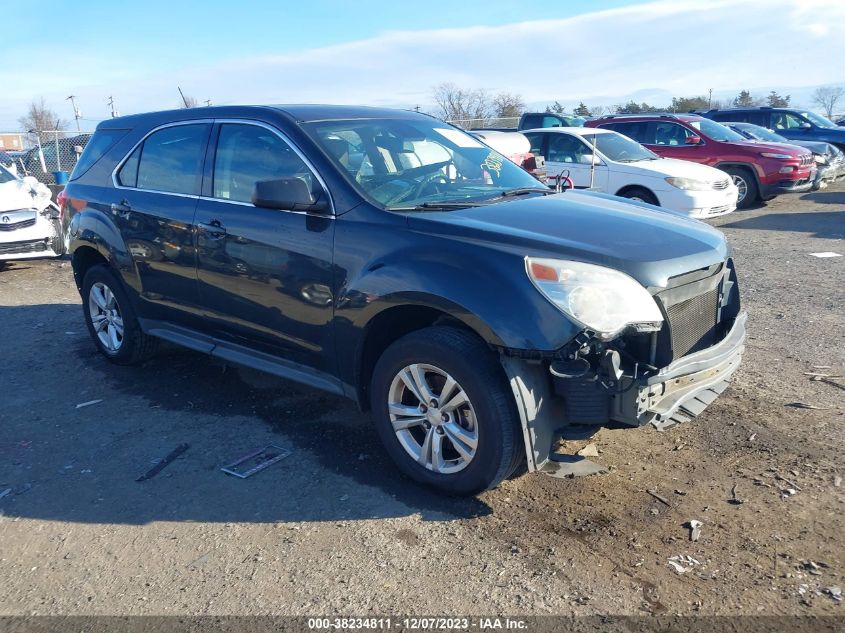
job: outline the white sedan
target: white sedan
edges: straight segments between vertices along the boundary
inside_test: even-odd
[[[52,201],[50,189],[31,177],[20,178],[0,165],[0,262],[10,260],[25,259],[37,257],[58,257],[65,253],[65,244],[60,219],[60,211]]]
[[[522,132],[530,140],[532,153],[545,157],[545,167],[550,183],[554,183],[557,176],[563,174],[570,178],[574,187],[609,193],[659,206],[697,218],[708,218],[733,212],[737,206],[738,190],[726,173],[711,167],[687,161],[660,157],[635,141],[614,131],[593,128],[572,127],[529,130]]]

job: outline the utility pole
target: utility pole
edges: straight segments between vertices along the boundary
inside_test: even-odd
[[[712,109],[712,92],[713,92],[712,88],[709,89],[708,104],[708,110]]]
[[[206,107],[210,107],[212,105],[212,101],[210,99],[206,99],[204,102],[206,105]]]
[[[119,116],[119,112],[116,109],[116,105],[113,96],[110,95],[108,98],[108,105],[110,106],[111,114],[111,118],[115,118]]]
[[[185,108],[189,108],[188,102],[184,94],[181,89],[181,87],[177,86],[177,88],[182,98],[183,102]]]
[[[420,108],[421,109],[419,105],[416,105],[414,109],[416,112],[420,112]]]
[[[79,122],[82,116],[82,114],[78,108],[77,108],[75,99],[78,97],[74,95],[71,95],[66,98],[66,100],[70,100],[74,111],[74,117],[76,121],[77,131],[80,132],[81,130]]]

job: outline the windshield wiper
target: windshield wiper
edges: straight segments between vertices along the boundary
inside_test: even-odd
[[[486,202],[477,202],[471,201],[455,202],[446,201],[442,202],[425,202],[418,205],[402,207],[387,207],[391,211],[413,211],[436,210],[445,210],[460,209],[472,207],[484,206]]]
[[[549,195],[555,193],[552,189],[545,187],[523,187],[504,191],[501,195],[501,197],[510,197],[524,195],[531,193],[539,193],[545,195]]]

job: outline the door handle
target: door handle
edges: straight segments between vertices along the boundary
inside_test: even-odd
[[[197,228],[206,233],[213,239],[220,239],[226,235],[226,230],[218,220],[213,220],[209,223],[197,223]]]
[[[119,204],[112,203],[110,207],[111,212],[114,216],[129,220],[131,213],[132,209],[127,200],[123,199]]]

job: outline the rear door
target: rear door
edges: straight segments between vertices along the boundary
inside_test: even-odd
[[[220,339],[287,359],[312,368],[333,372],[331,326],[334,304],[332,261],[334,217],[286,210],[259,208],[250,202],[256,181],[288,177],[299,177],[315,190],[324,187],[315,172],[286,138],[272,127],[252,122],[222,121],[215,126],[212,145],[209,149],[201,198],[197,210],[197,265],[201,302],[210,320],[211,334]]]
[[[199,316],[193,233],[194,216],[200,191],[203,162],[211,126],[209,121],[191,121],[164,126],[148,134],[121,163],[115,173],[115,188],[109,210],[124,239],[140,280],[140,296],[146,301],[141,310],[144,317],[193,325]]]

